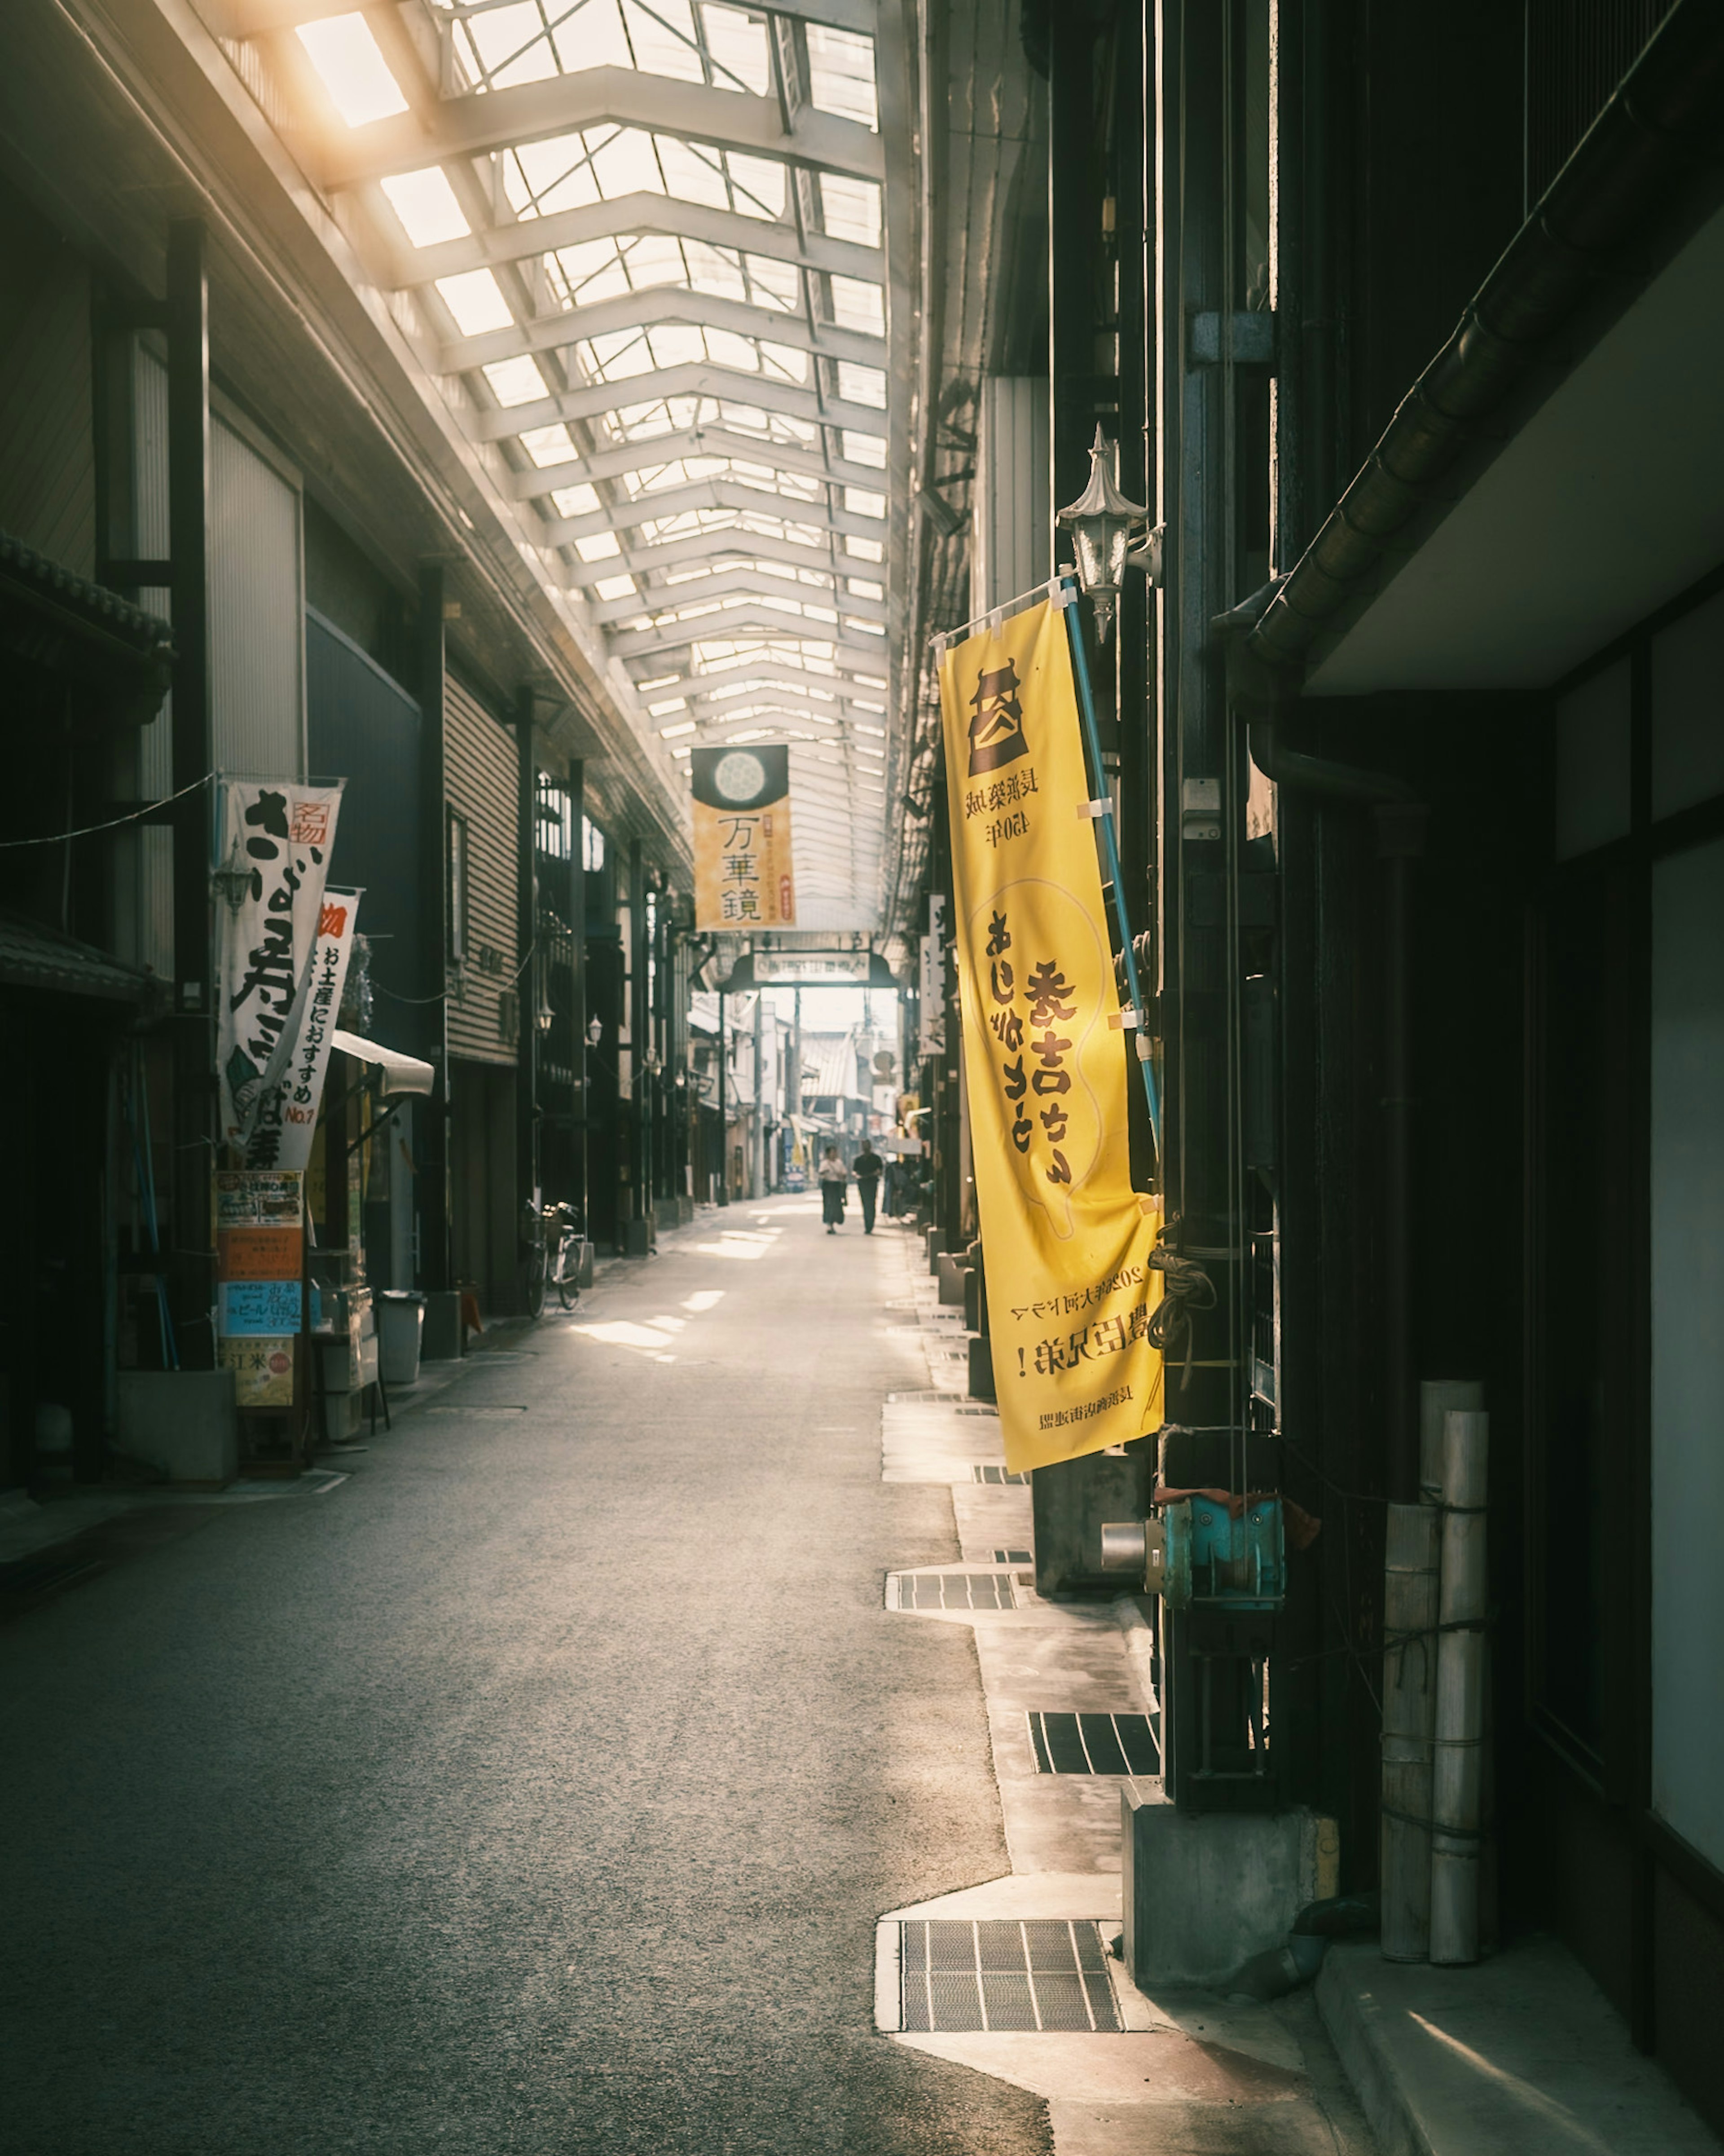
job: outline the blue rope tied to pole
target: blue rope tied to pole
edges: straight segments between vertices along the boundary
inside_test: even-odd
[[[1126,905],[1114,817],[1111,813],[1099,818],[1131,1008],[1137,1013],[1136,1050],[1142,1075],[1158,1163],[1162,1154],[1161,1105],[1145,1021],[1147,1018]],[[1105,774],[1086,654],[1077,613],[1077,587],[1074,578],[1062,576],[1059,580],[1087,755],[1096,798],[1106,798]]]

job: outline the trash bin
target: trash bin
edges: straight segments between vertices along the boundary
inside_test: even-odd
[[[387,1388],[415,1384],[419,1374],[422,1336],[427,1298],[423,1293],[413,1291],[384,1291],[378,1296],[381,1375]]]

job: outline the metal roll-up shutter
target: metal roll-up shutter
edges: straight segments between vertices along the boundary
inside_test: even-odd
[[[516,1060],[522,995],[528,977],[518,978],[516,753],[513,737],[457,680],[449,677],[445,687],[445,749],[449,809],[463,823],[466,891],[464,921],[451,924],[451,963],[447,1017],[449,1052],[454,1056],[510,1065]]]

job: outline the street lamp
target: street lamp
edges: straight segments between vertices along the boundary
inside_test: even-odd
[[[1073,532],[1079,584],[1095,605],[1098,635],[1106,640],[1127,562],[1146,572],[1153,585],[1160,583],[1161,526],[1148,531],[1137,547],[1131,546],[1133,528],[1147,524],[1148,508],[1132,501],[1121,492],[1113,477],[1113,449],[1098,422],[1090,454],[1092,468],[1088,485],[1077,501],[1058,512],[1058,522]]]
[[[597,1015],[590,1019],[586,1029],[586,1037],[589,1045],[596,1049],[601,1041],[603,1029],[603,1022]]]

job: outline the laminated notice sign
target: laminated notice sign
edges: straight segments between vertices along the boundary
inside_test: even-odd
[[[793,927],[796,916],[791,844],[788,747],[754,746],[695,750],[692,754],[696,927],[703,930],[748,930]]]
[[[297,1169],[219,1170],[215,1176],[214,1204],[218,1254],[216,1308],[218,1365],[234,1371],[236,1405],[242,1409],[286,1409],[295,1403],[295,1340],[300,1329],[303,1292],[303,1176]]]
[[[1131,1184],[1127,1137],[1128,1051],[1115,980],[1063,613],[1047,601],[950,648],[940,667],[953,859],[953,920],[959,968],[967,1088],[997,1391],[1008,1466],[1017,1472],[1104,1449],[1160,1427],[1162,1405],[1161,1358],[1147,1337],[1162,1278],[1148,1264],[1160,1223]]]

